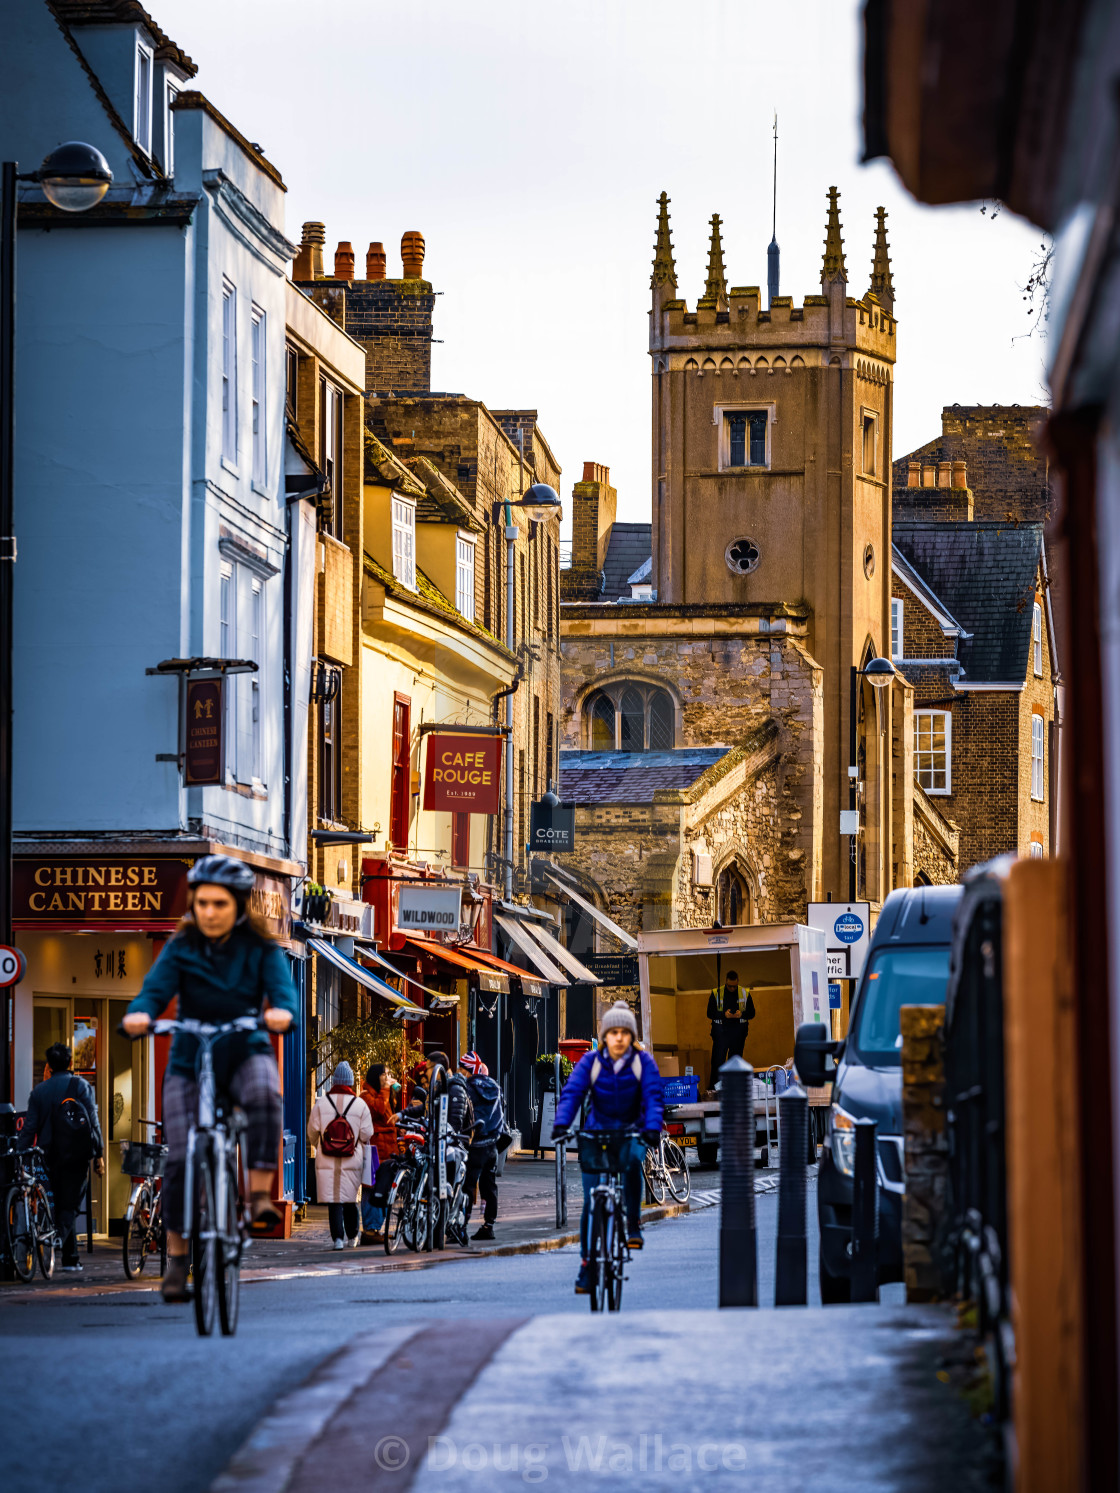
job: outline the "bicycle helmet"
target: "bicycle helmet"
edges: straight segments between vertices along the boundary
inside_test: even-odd
[[[250,865],[233,857],[222,855],[209,855],[201,858],[189,869],[187,877],[188,884],[192,886],[207,884],[225,887],[239,897],[247,897],[255,885],[255,873]]]

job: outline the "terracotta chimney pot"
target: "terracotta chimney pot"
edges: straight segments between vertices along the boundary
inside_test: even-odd
[[[948,488],[951,484],[951,463],[947,461],[938,462],[937,473],[937,485],[941,488]]]
[[[954,460],[952,463],[952,487],[958,489],[964,489],[968,487],[967,478],[967,466],[965,460]]]
[[[404,233],[401,242],[401,251],[404,279],[422,279],[425,253],[425,242],[422,232],[411,230]]]
[[[336,248],[334,258],[334,278],[350,281],[354,280],[355,258],[353,247],[351,241],[340,241]]]
[[[921,468],[921,486],[924,488],[933,488],[935,485],[936,473],[936,468],[931,465],[927,466],[923,465]]]
[[[908,462],[907,488],[918,488],[921,484],[921,462],[912,460]]]
[[[366,281],[379,281],[386,279],[386,255],[383,243],[379,242],[371,242],[367,251],[366,260]]]

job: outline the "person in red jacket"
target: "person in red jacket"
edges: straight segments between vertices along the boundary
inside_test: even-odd
[[[373,1123],[373,1142],[377,1155],[377,1163],[381,1164],[398,1152],[398,1142],[392,1102],[393,1076],[384,1064],[374,1064],[367,1070],[361,1096],[369,1108]],[[374,1244],[382,1241],[385,1210],[371,1202],[372,1187],[363,1187],[362,1208],[362,1244]],[[376,1165],[370,1175],[376,1176]]]

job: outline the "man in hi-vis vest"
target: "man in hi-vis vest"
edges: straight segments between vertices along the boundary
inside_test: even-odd
[[[712,1053],[709,1087],[714,1088],[719,1079],[719,1071],[723,1064],[733,1056],[742,1057],[750,1020],[755,1017],[756,1012],[750,988],[740,992],[737,972],[732,970],[727,973],[723,990],[712,989],[707,1008],[707,1016],[711,1023]]]

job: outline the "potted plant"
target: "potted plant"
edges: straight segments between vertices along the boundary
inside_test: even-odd
[[[329,917],[331,898],[322,885],[314,882],[308,882],[305,887],[303,905],[303,921],[322,924]]]
[[[555,1092],[555,1068],[556,1054],[540,1054],[536,1060],[536,1068],[538,1083],[542,1092]],[[561,1054],[560,1059],[561,1085],[565,1084],[572,1071],[573,1063]]]

